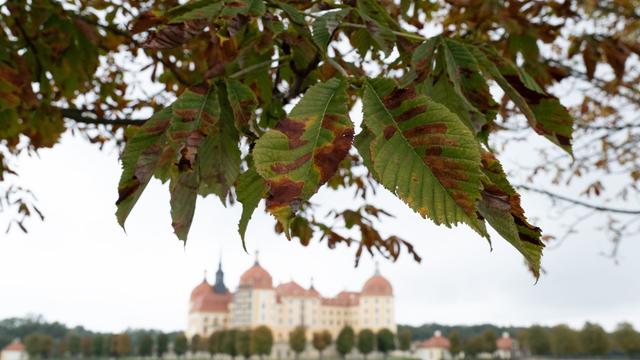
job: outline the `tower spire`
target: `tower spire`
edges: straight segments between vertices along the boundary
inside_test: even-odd
[[[206,282],[207,280],[207,271],[205,268],[204,271],[203,282]]]
[[[259,265],[259,252],[257,249],[255,252],[255,258],[254,265]]]
[[[219,260],[218,269],[216,272],[216,277],[215,282],[213,286],[213,289],[215,293],[227,293],[228,291],[225,284],[224,283],[224,273],[222,269],[222,252],[221,250]]]
[[[380,275],[379,262],[377,261],[376,260],[375,265],[374,275]]]

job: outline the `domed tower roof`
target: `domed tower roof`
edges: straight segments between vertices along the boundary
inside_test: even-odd
[[[191,297],[190,297],[192,301],[197,298],[201,297],[208,293],[212,292],[212,290],[211,285],[207,282],[206,277],[206,271],[203,279],[201,283],[196,286],[192,291],[191,293]]]
[[[254,265],[246,271],[241,275],[239,285],[242,287],[251,287],[255,289],[272,289],[272,277],[265,269],[261,267],[258,261],[257,254],[256,255],[256,259]]]
[[[376,268],[374,275],[366,281],[362,289],[361,294],[364,296],[393,296],[393,290],[391,285],[389,281],[384,277],[380,274],[377,263]]]

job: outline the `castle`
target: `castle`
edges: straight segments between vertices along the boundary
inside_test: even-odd
[[[396,333],[393,289],[389,281],[381,275],[377,267],[373,276],[366,281],[360,292],[343,291],[332,297],[324,297],[312,286],[305,288],[293,281],[280,284],[274,287],[271,275],[260,265],[256,254],[255,264],[242,274],[236,291],[232,292],[225,286],[221,261],[219,263],[214,285],[209,284],[205,278],[191,293],[186,334],[189,338],[197,334],[201,336],[209,336],[215,331],[228,328],[249,329],[265,324],[272,330],[275,342],[280,343],[288,341],[289,332],[300,325],[310,332],[325,330],[331,331],[334,339],[342,328],[346,325],[353,327],[356,332],[364,328],[376,331],[386,328]]]

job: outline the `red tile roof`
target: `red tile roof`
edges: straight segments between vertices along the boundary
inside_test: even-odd
[[[239,285],[242,286],[251,287],[255,289],[272,289],[272,278],[270,274],[256,262],[254,265],[242,274]]]
[[[320,297],[320,293],[312,286],[307,291],[307,295],[311,297]]]
[[[354,306],[359,304],[360,293],[346,291],[342,291],[333,298],[322,298],[322,305],[333,306]]]
[[[11,343],[4,348],[3,351],[23,351],[25,350],[25,346],[20,342],[19,341],[15,341]]]
[[[210,288],[209,292],[195,299],[192,299],[191,308],[190,312],[228,312],[229,303],[231,302],[232,298],[231,293],[218,294],[214,292]]]
[[[418,347],[423,348],[440,348],[449,349],[450,347],[450,341],[446,338],[440,335],[436,335],[419,344]]]
[[[305,289],[300,285],[294,281],[289,282],[278,285],[275,289],[276,293],[278,297],[286,296],[291,297],[319,297],[319,294],[313,287],[309,289]]]
[[[393,292],[392,287],[390,283],[387,279],[380,275],[374,275],[365,283],[361,292],[363,296],[393,296]]]
[[[275,289],[277,295],[282,296],[305,296],[306,290],[301,286],[293,281],[289,281],[289,282],[278,285]]]
[[[511,350],[513,347],[513,340],[507,336],[508,337],[503,336],[496,341],[496,345],[498,349],[505,350]]]

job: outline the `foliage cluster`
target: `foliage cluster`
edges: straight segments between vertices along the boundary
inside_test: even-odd
[[[449,227],[464,223],[488,240],[490,227],[520,251],[537,278],[543,244],[540,228],[527,221],[517,188],[533,190],[593,211],[615,215],[608,226],[618,240],[633,223],[628,216],[640,214],[640,210],[595,205],[527,185],[513,186],[499,161],[498,152],[506,143],[531,130],[549,141],[540,152],[541,163],[525,169],[518,175],[553,174],[555,183],[566,183],[583,175],[588,185],[581,196],[601,196],[608,178],[623,175],[625,184],[616,195],[623,200],[637,193],[640,179],[638,120],[625,117],[624,108],[640,108],[638,61],[640,21],[638,0],[595,1],[426,1],[323,0],[308,2],[285,0],[148,1],[20,0],[0,4],[0,179],[14,178],[4,185],[0,205],[17,213],[12,223],[25,231],[24,220],[30,216],[43,216],[16,177],[15,156],[55,145],[68,128],[100,146],[111,141],[125,146],[122,155],[123,171],[118,189],[117,220],[122,225],[152,177],[169,183],[172,224],[177,237],[186,241],[198,196],[216,195],[223,204],[243,203],[238,229],[243,238],[252,214],[261,201],[277,220],[275,230],[306,245],[315,237],[333,248],[338,244],[357,244],[356,259],[365,251],[396,260],[403,249],[419,260],[411,244],[395,235],[383,236],[374,226],[387,212],[374,206],[370,198],[377,187],[386,188],[422,217]],[[310,199],[321,188],[352,191],[363,200],[356,209],[335,205],[332,222],[316,215]],[[578,83],[586,88],[576,92],[577,104],[563,98],[566,108],[553,93],[558,85]],[[356,104],[362,104],[363,123],[355,125],[350,117]],[[149,119],[134,119],[141,109],[155,112]],[[146,94],[148,82],[161,86],[160,93]],[[140,72],[147,83],[129,79],[132,72]],[[138,55],[147,63],[137,67]]]

